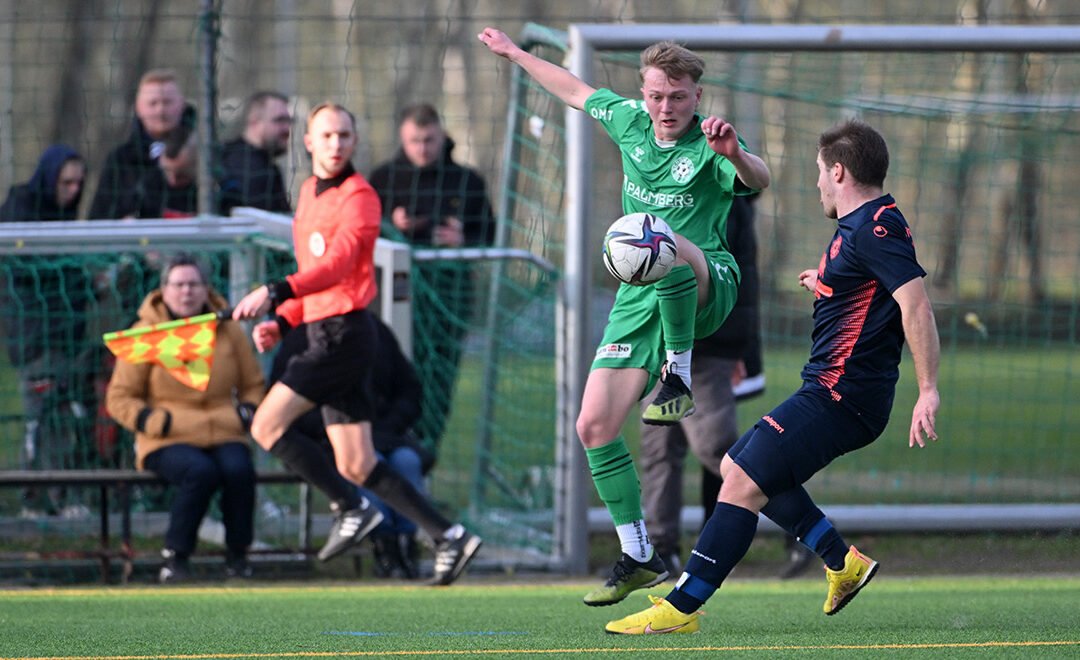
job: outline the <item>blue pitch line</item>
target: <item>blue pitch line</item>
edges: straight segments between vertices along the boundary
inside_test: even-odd
[[[334,635],[371,636],[415,636],[419,635],[438,636],[449,636],[453,635],[474,636],[518,635],[528,635],[529,631],[495,631],[439,632],[417,633],[394,633],[372,632],[354,632],[332,631],[327,631],[323,634]]]

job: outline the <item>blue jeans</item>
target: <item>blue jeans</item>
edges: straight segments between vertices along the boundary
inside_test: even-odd
[[[380,459],[384,461],[420,492],[424,493],[424,483],[420,456],[415,450],[406,446],[399,446],[387,455],[376,452]],[[413,521],[397,512],[382,501],[373,492],[358,486],[358,492],[366,497],[382,511],[385,517],[382,523],[375,529],[374,533],[390,533],[412,535],[417,531],[417,525]]]
[[[182,444],[167,446],[153,452],[145,457],[144,465],[175,487],[175,496],[171,507],[169,523],[165,538],[165,546],[183,557],[189,556],[195,548],[198,529],[216,491],[222,490],[221,505],[227,550],[234,555],[243,556],[252,542],[256,476],[248,444],[241,442],[229,442],[212,448],[203,448]]]

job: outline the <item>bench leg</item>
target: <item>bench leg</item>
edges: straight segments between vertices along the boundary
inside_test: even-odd
[[[102,484],[99,486],[100,496],[100,534],[101,556],[101,578],[103,583],[108,583],[110,575],[110,545],[109,520],[109,501],[108,496],[109,488],[107,484]]]

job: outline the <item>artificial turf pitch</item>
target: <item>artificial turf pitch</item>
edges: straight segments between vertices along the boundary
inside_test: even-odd
[[[824,580],[770,581],[731,581],[705,605],[699,634],[611,636],[601,630],[606,622],[648,606],[644,591],[615,606],[591,609],[580,602],[586,583],[492,583],[468,579],[448,589],[413,586],[282,585],[44,589],[0,590],[0,660],[35,658],[75,660],[129,659],[186,660],[206,658],[462,657],[743,658],[997,658],[1080,657],[1080,577],[1037,577],[892,579],[877,577],[844,611],[830,618],[823,614]],[[647,592],[664,596],[667,585]]]

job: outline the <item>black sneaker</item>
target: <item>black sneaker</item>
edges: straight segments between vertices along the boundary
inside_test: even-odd
[[[415,580],[420,577],[420,572],[419,545],[414,534],[408,533],[399,533],[397,538],[403,575],[404,579]]]
[[[449,585],[459,577],[461,573],[477,552],[482,543],[482,538],[463,530],[457,538],[444,540],[437,545],[434,563],[434,575],[429,584],[433,586],[442,586]]]
[[[344,552],[358,543],[378,525],[385,516],[365,498],[358,507],[339,513],[333,523],[326,542],[322,549],[318,552],[317,557],[320,561],[326,561]]]
[[[232,579],[242,579],[251,578],[253,574],[253,569],[245,556],[227,553],[226,558],[225,573],[227,578]]]
[[[373,533],[370,537],[373,548],[373,575],[377,578],[392,578],[403,574],[403,568],[396,534],[392,532],[386,533]]]
[[[818,558],[810,549],[798,542],[788,545],[788,562],[779,575],[780,579],[791,579],[801,574],[813,565]]]
[[[174,550],[167,548],[162,550],[162,556],[165,561],[158,574],[158,581],[162,584],[173,584],[185,582],[190,580],[191,576],[189,563],[187,558],[179,556]]]
[[[669,552],[658,552],[663,560],[669,574],[668,579],[675,580],[682,574],[683,570],[678,551],[671,551]]]

